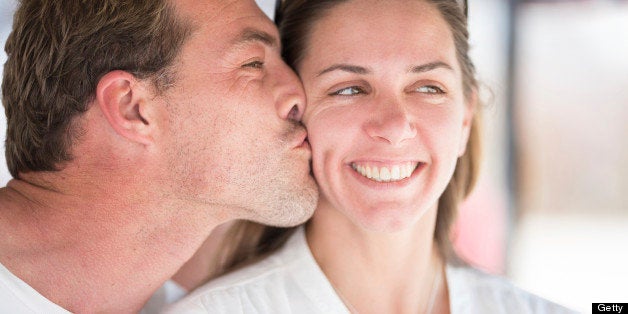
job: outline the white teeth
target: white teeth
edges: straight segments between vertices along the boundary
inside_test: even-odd
[[[394,165],[391,171],[391,179],[393,180],[397,180],[401,179],[400,167],[398,165]]]
[[[416,162],[408,162],[401,165],[395,165],[391,168],[385,167],[380,167],[364,165],[353,163],[351,165],[354,170],[363,176],[375,181],[380,182],[393,182],[402,180],[411,176],[413,172],[419,164]]]
[[[381,167],[380,172],[380,177],[382,181],[386,181],[386,182],[390,181],[391,177],[391,175],[389,169],[386,167]]]
[[[372,169],[372,173],[370,179],[373,179],[377,181],[382,181],[379,179],[380,177],[379,171],[377,167],[373,167]]]

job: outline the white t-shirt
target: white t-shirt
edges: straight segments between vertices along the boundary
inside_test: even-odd
[[[279,251],[259,262],[211,281],[169,308],[165,313],[326,313],[337,313],[348,314],[349,312],[314,259],[305,239],[304,229],[300,228]],[[574,312],[517,288],[503,278],[492,276],[470,268],[458,268],[447,265],[446,274],[450,300],[450,309],[452,314],[473,313],[574,313]]]
[[[7,268],[0,264],[0,313],[34,313],[57,314],[66,314],[71,313],[60,306],[47,299],[26,283],[10,272]],[[188,292],[170,279],[158,290],[153,294],[140,313],[143,314],[155,314],[159,313],[168,305],[182,298]]]
[[[35,313],[58,314],[68,314],[69,312],[58,305],[52,302],[43,296],[23,281],[9,271],[4,265],[0,264],[0,313]]]

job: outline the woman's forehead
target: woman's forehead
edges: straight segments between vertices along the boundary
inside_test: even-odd
[[[319,62],[354,62],[362,60],[369,62],[376,60],[400,61],[408,59],[415,63],[432,62],[437,60],[455,63],[455,47],[452,34],[446,22],[432,5],[421,1],[391,1],[389,5],[387,1],[353,0],[341,4],[334,7],[319,21],[312,28],[305,57],[312,56]],[[413,3],[405,7],[404,3]]]

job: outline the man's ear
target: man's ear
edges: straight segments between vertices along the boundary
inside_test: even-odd
[[[472,126],[476,112],[478,104],[478,95],[477,90],[475,87],[472,91],[472,93],[468,99],[465,98],[462,131],[460,144],[458,153],[458,157],[463,156],[466,150],[469,139]]]
[[[108,73],[101,78],[96,89],[96,100],[101,110],[109,123],[118,134],[130,140],[146,145],[150,144],[153,140],[153,130],[151,109],[149,105],[151,97],[150,90],[146,85],[146,83],[137,79],[131,74],[124,71],[117,70]]]

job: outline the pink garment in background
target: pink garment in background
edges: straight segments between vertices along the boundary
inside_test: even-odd
[[[505,268],[506,224],[506,203],[500,192],[484,182],[479,182],[475,190],[460,207],[457,220],[452,229],[452,237],[454,248],[458,255],[473,266],[493,274],[504,274]]]

